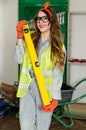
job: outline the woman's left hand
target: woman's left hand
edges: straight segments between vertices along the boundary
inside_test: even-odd
[[[42,106],[40,107],[43,112],[53,112],[54,110],[58,105],[58,100],[53,99],[50,105],[46,106]]]

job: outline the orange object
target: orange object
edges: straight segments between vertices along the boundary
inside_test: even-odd
[[[40,10],[46,10],[44,11],[48,12],[49,15],[52,16],[52,14],[50,10],[49,11],[48,7],[50,4],[50,2],[45,2],[45,3],[42,9]]]
[[[23,29],[23,25],[27,24],[27,21],[25,20],[21,20],[23,21],[19,21],[16,27],[17,33],[17,38],[23,38],[24,34]]]
[[[41,106],[42,111],[47,112],[53,112],[56,107],[58,106],[58,100],[53,99],[50,105],[46,106]]]

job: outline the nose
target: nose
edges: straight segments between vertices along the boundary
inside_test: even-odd
[[[39,21],[39,23],[43,23],[42,17]]]

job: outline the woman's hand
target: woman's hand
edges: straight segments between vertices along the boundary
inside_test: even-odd
[[[19,39],[23,39],[24,34],[23,33],[23,25],[27,24],[27,21],[25,20],[21,20],[23,21],[19,21],[16,27],[17,35],[18,40]]]
[[[50,105],[46,106],[42,106],[40,107],[43,112],[53,112],[54,110],[58,105],[58,100],[53,99]]]

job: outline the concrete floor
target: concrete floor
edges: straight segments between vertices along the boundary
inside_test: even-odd
[[[18,111],[13,110],[12,109],[10,113],[9,111],[9,114],[7,116],[0,118],[0,130],[20,130],[19,121],[17,117],[16,119],[16,115]],[[86,130],[86,119],[74,119],[74,126],[73,124],[72,128],[69,129],[73,130],[78,130],[76,129],[81,130]],[[63,127],[65,126],[63,126],[53,118],[52,119],[50,130],[64,130],[67,129]],[[64,118],[64,119],[68,124],[69,122],[69,118]]]

